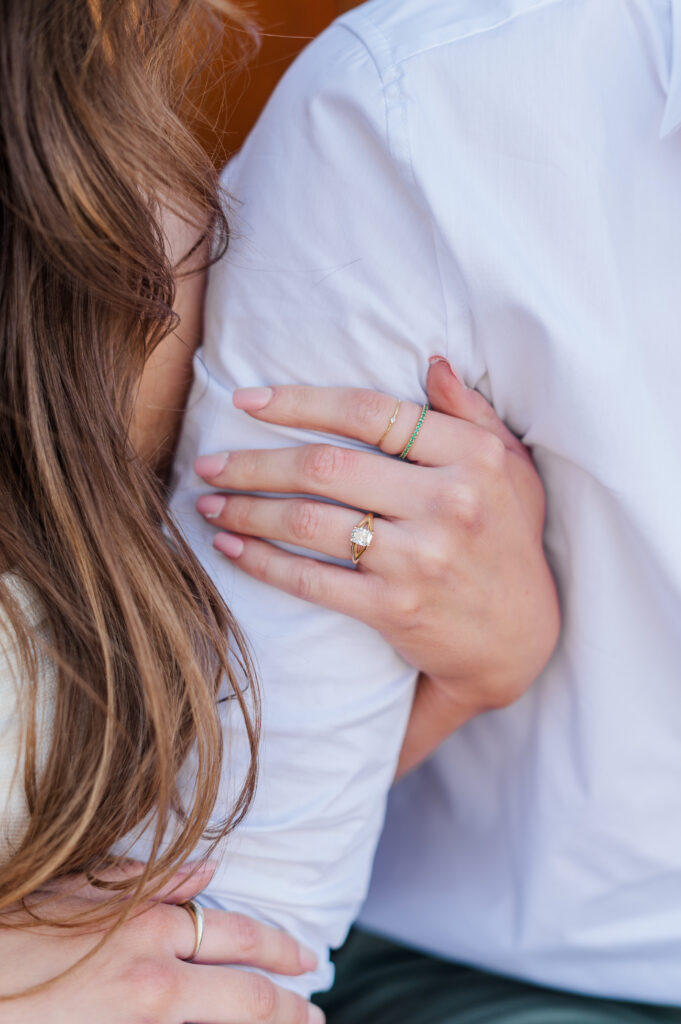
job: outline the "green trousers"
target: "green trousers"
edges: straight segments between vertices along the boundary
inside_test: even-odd
[[[384,940],[356,929],[336,957],[336,982],[331,992],[315,998],[327,1015],[327,1024],[681,1024],[681,1009],[588,998],[538,987],[434,958]]]

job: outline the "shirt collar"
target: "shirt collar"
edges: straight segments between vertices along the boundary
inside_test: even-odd
[[[669,60],[668,65],[667,88],[667,98],[660,130],[660,138],[664,138],[675,132],[681,125],[681,0],[671,0],[670,7],[670,33],[668,43]]]

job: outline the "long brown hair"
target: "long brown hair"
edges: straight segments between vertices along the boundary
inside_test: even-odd
[[[0,610],[18,637],[26,718],[23,778],[29,810],[28,828],[19,848],[0,871],[0,912],[24,898],[53,876],[111,866],[110,847],[142,822],[149,822],[151,854],[145,873],[97,909],[98,920],[131,911],[135,898],[159,888],[203,837],[210,847],[241,820],[253,795],[258,734],[257,698],[251,667],[235,622],[165,510],[163,485],[130,444],[130,423],[143,366],[152,349],[177,325],[173,307],[178,267],[170,265],[158,197],[172,203],[174,212],[198,226],[214,257],[224,252],[228,234],[214,170],[182,119],[184,84],[177,67],[191,32],[217,37],[226,16],[248,38],[246,19],[233,5],[217,0],[3,0],[0,10],[0,560]],[[228,820],[210,823],[223,761],[217,693],[225,676],[248,733],[252,762]],[[36,714],[41,684],[39,643],[6,581],[10,572],[39,595],[49,634],[49,655],[58,670],[50,751],[44,768],[39,765]],[[191,749],[195,768],[190,794],[181,795],[177,775]]]

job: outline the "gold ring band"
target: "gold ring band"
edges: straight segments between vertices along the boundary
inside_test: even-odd
[[[367,513],[358,524],[353,527],[350,537],[352,563],[356,565],[373,540],[374,526],[374,513]]]
[[[195,940],[193,949],[191,953],[188,957],[182,958],[187,962],[191,962],[197,957],[203,940],[205,921],[203,908],[194,900],[190,900],[179,905],[189,913],[194,924],[195,932]]]
[[[396,421],[400,411],[401,405],[401,400],[398,399],[395,409],[383,433],[375,446],[380,448],[380,447],[390,432]]]
[[[417,439],[429,409],[429,404],[426,402],[423,406],[416,426],[409,440],[398,458],[405,461],[407,457]]]

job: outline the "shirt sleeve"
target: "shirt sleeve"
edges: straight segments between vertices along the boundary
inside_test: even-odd
[[[365,44],[339,23],[312,44],[287,73],[240,155],[227,167],[222,180],[232,202],[233,243],[227,257],[213,276],[207,310],[207,345],[216,364],[234,375],[235,360],[244,359],[243,372],[249,383],[261,380],[361,385],[396,391],[402,398],[422,399],[428,356],[447,347],[444,305],[430,218],[413,179],[401,121],[406,99],[393,81],[387,85]],[[259,352],[251,359],[252,344]]]
[[[318,952],[321,967],[312,976],[282,981],[305,994],[329,986],[328,949],[341,944],[364,898],[390,786],[409,713],[416,673],[385,641],[365,624],[283,594],[247,577],[212,549],[213,530],[194,511],[195,498],[206,489],[191,471],[195,455],[232,448],[275,447],[313,440],[314,436],[261,423],[233,409],[231,395],[236,386],[295,383],[373,387],[416,402],[423,399],[428,356],[444,348],[444,317],[430,224],[411,187],[405,167],[390,138],[385,87],[367,48],[348,30],[337,24],[316,41],[286,75],[241,154],[226,170],[223,183],[230,194],[232,241],[228,254],[211,272],[207,295],[204,344],[195,361],[196,374],[175,467],[173,510],[246,634],[256,658],[263,700],[263,740],[258,793],[248,818],[229,841],[205,900],[210,904],[248,913],[286,929]],[[229,757],[218,813],[226,813],[247,757],[237,717],[227,704],[224,718]]]

